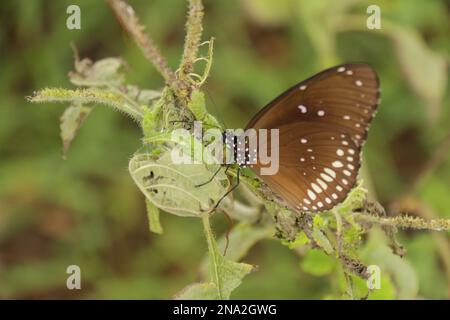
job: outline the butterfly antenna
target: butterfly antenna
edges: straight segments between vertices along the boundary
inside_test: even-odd
[[[220,165],[219,167],[211,177],[210,179],[209,179],[205,182],[195,185],[196,188],[203,186],[211,182],[212,182],[212,181],[216,176],[218,174],[222,167]]]
[[[227,191],[219,200],[213,208],[212,211],[216,210],[219,206],[222,200],[224,199],[238,187],[240,183],[240,173],[241,167],[238,167],[237,172],[237,179],[236,184]],[[226,172],[230,166],[227,166]]]

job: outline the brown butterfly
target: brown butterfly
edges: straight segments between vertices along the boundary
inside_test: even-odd
[[[372,68],[365,64],[344,64],[325,70],[290,88],[257,113],[248,124],[246,129],[279,129],[279,171],[273,175],[259,175],[261,164],[257,161],[252,167],[253,171],[295,211],[316,212],[330,209],[345,200],[350,190],[355,186],[361,162],[361,149],[367,137],[369,126],[376,112],[380,94],[378,76]]]

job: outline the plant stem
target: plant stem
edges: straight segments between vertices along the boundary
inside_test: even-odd
[[[175,88],[177,80],[176,76],[169,66],[165,58],[161,54],[151,38],[144,31],[144,27],[139,24],[139,21],[131,6],[124,1],[120,0],[106,0],[113,10],[121,24],[125,29],[133,38],[142,51],[145,57],[154,65],[158,72],[162,75],[166,82],[170,87]]]
[[[377,223],[381,225],[386,225],[404,229],[415,229],[419,230],[421,229],[432,230],[437,231],[450,230],[450,219],[438,219],[426,220],[418,217],[414,217],[406,215],[401,215],[393,217],[381,217],[373,215],[363,214],[358,214],[357,218],[368,222]]]
[[[188,16],[186,24],[186,35],[184,49],[179,72],[179,76],[183,81],[187,80],[188,76],[193,70],[194,64],[197,58],[198,51],[202,34],[203,29],[202,25],[202,21],[204,13],[203,10],[204,8],[201,0],[189,0],[189,9]]]
[[[209,261],[210,275],[217,288],[217,293],[220,300],[224,299],[223,298],[221,292],[220,278],[219,277],[218,266],[220,262],[219,251],[217,247],[211,227],[209,219],[209,214],[205,213],[202,217],[203,226],[208,246]]]

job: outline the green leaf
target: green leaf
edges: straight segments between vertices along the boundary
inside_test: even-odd
[[[387,245],[387,241],[386,237],[382,231],[378,229],[373,229],[370,234],[370,237],[368,242],[362,253],[365,258],[364,261],[368,264],[378,265],[381,270],[381,276],[390,275],[396,286],[397,299],[413,299],[417,297],[419,287],[418,278],[416,273],[408,261],[405,260],[394,254],[391,249]]]
[[[204,126],[207,128],[221,128],[220,123],[210,114],[208,112],[206,108],[205,99],[204,94],[200,91],[197,90],[192,92],[191,99],[188,104],[188,107],[192,112],[197,120],[202,121]]]
[[[217,288],[214,283],[210,282],[211,283],[195,283],[187,286],[174,296],[175,301],[176,300],[218,300],[217,292]]]
[[[159,210],[153,203],[146,199],[147,215],[148,215],[149,227],[150,231],[155,233],[157,234],[161,234],[163,233],[163,229],[160,223],[160,214]]]
[[[262,240],[271,238],[274,233],[273,225],[255,226],[245,223],[240,223],[239,225],[235,226],[232,230],[229,235],[229,245],[226,254],[226,258],[234,261],[238,261],[244,257],[248,252],[257,242]],[[220,250],[222,253],[226,245],[226,241],[225,237],[222,237],[218,244]]]
[[[172,154],[188,156],[188,146],[175,145],[171,148],[165,148],[159,156],[153,156],[149,153],[136,154],[129,162],[129,171],[135,182],[146,197],[150,201],[157,207],[167,212],[181,216],[192,216],[197,217],[205,212],[209,212],[224,195],[228,189],[229,185],[229,181],[223,171],[216,172],[220,165],[206,165],[202,163],[194,163],[178,164],[174,163]],[[211,181],[201,187],[197,186],[208,181],[213,177]],[[201,144],[198,140],[192,139],[195,144]],[[201,154],[194,158],[200,160],[196,157],[201,157]],[[208,153],[205,148],[204,153]]]
[[[314,215],[314,220],[312,234],[314,241],[328,254],[330,254],[334,252],[333,246],[332,245],[329,240],[325,234],[322,230],[322,227],[325,227],[325,222],[321,216],[320,215],[316,215],[315,217]]]
[[[58,88],[46,88],[36,92],[31,96],[27,97],[28,101],[35,103],[54,102],[58,102],[62,103],[66,102],[83,105],[92,103],[97,104],[101,104],[113,107],[117,110],[123,112],[136,120],[142,119],[143,115],[143,110],[139,107],[125,99],[123,95],[106,90],[92,88],[94,89],[79,89],[73,90]]]
[[[261,226],[257,226],[245,223],[240,223],[232,229],[229,235],[229,242],[225,257],[229,260],[238,261],[243,258],[256,243],[262,240],[271,238],[274,234],[274,230],[273,226],[269,224]],[[219,251],[223,253],[226,245],[226,239],[224,235],[218,242]],[[208,263],[207,259],[205,259],[202,264],[202,274],[206,271]]]
[[[375,288],[369,291],[368,287],[367,280],[355,275],[347,275],[352,281],[348,282],[343,272],[340,272],[338,282],[339,282],[339,286],[342,292],[351,293],[351,297],[348,296],[348,294],[340,297],[341,298],[352,298],[356,300],[364,299],[373,300],[390,300],[395,299],[396,290],[389,276],[387,275],[381,275],[380,284],[380,288],[378,289]],[[353,287],[349,288],[350,283]]]
[[[209,218],[208,214],[204,214],[202,218],[206,237],[208,242],[210,277],[212,281],[216,286],[218,298],[222,300],[229,299],[231,292],[241,284],[243,278],[252,271],[255,270],[253,266],[248,264],[231,261],[226,259],[221,255],[211,229],[209,222]]]
[[[81,105],[77,104],[69,107],[65,110],[63,114],[60,118],[60,127],[61,133],[60,133],[63,144],[63,157],[65,158],[68,150],[80,127],[91,111],[91,108],[85,107]]]
[[[208,259],[209,275],[210,281],[205,283],[195,283],[188,286],[175,296],[176,299],[214,299],[225,300],[229,299],[232,292],[235,289],[240,285],[244,277],[254,270],[254,266],[248,264],[235,262],[223,257],[215,240],[209,221],[209,215],[205,213],[202,217],[205,234],[208,244],[209,261]],[[234,255],[236,257],[244,254],[242,250],[238,250]]]
[[[283,244],[288,246],[290,250],[306,244],[310,243],[310,241],[306,235],[303,231],[300,231],[297,235],[294,241],[290,241],[284,240],[282,242]]]
[[[316,249],[309,249],[300,264],[302,270],[306,272],[315,276],[323,276],[331,273],[335,268],[337,264],[336,260],[325,253],[324,251]]]
[[[395,287],[392,282],[389,276],[382,276],[380,280],[380,289],[373,289],[369,294],[369,300],[391,300],[395,299],[396,292]],[[366,286],[367,288],[367,283]]]

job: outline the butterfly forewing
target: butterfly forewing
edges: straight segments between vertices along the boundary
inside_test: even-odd
[[[315,212],[329,209],[344,200],[356,182],[361,161],[360,156],[361,148],[366,139],[367,131],[376,109],[379,96],[379,83],[375,71],[366,64],[346,64],[326,70],[289,89],[263,109],[251,120],[247,128],[264,129],[279,129],[279,171],[274,175],[266,175],[260,177],[293,208],[303,211]],[[259,169],[258,162],[253,168]],[[260,170],[254,170],[258,175]]]

